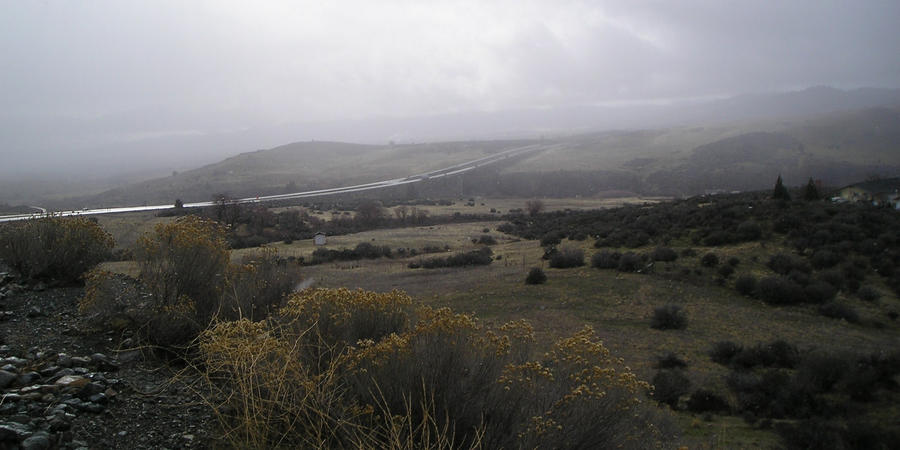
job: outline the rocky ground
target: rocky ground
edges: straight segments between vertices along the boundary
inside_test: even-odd
[[[192,388],[196,380],[190,372],[158,357],[151,357],[145,349],[136,348],[129,336],[91,331],[79,318],[77,304],[84,290],[78,287],[48,288],[40,283],[28,286],[0,267],[0,428],[0,449],[99,448],[206,448],[215,446],[215,418]]]

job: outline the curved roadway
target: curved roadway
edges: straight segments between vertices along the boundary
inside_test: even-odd
[[[293,193],[235,199],[234,203],[250,203],[324,196],[372,190],[420,182],[427,180],[457,175],[519,155],[548,149],[557,145],[532,144],[507,150],[481,158],[457,164],[436,170],[403,178],[398,178],[357,185]],[[55,216],[73,216],[107,214],[161,210],[174,208],[172,204],[162,205],[102,208],[75,210],[68,210],[51,212],[39,207],[33,208],[41,209],[43,213],[23,214],[0,216],[0,222],[4,222],[38,218],[49,213]],[[216,202],[210,201],[183,204],[186,208],[213,206]]]

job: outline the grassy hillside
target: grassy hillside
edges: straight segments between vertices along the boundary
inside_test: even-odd
[[[157,179],[112,190],[84,200],[90,204],[111,205],[173,202],[177,197],[185,201],[204,201],[219,193],[227,193],[237,197],[293,192],[375,181],[419,173],[478,158],[503,150],[529,144],[527,141],[468,142],[377,146],[346,143],[313,141],[285,145],[268,150],[245,153],[226,159],[219,163]]]
[[[702,193],[707,190],[755,190],[769,187],[776,173],[782,173],[789,184],[802,184],[809,178],[821,179],[827,185],[844,185],[874,174],[889,176],[900,172],[900,109],[883,107],[834,114],[787,122],[756,122],[713,127],[702,127],[605,133],[570,138],[565,148],[538,154],[521,164],[503,169],[505,174],[551,171],[586,171],[619,170],[633,174],[639,181],[638,192],[643,194],[686,195]]]
[[[780,172],[788,185],[800,185],[812,177],[832,186],[845,185],[871,175],[894,176],[900,169],[900,109],[880,107],[783,122],[761,121],[702,127],[607,132],[554,139],[555,147],[466,174],[462,182],[448,180],[432,185],[416,185],[429,196],[490,195],[559,197],[602,194],[607,191],[625,191],[648,195],[693,195],[709,190],[752,190],[767,188]],[[98,206],[173,202],[176,197],[186,201],[204,201],[221,192],[237,196],[252,196],[325,188],[399,177],[444,167],[536,141],[485,141],[379,146],[329,142],[304,142],[242,154],[212,165],[162,178],[131,185],[74,201],[79,207],[85,204]]]

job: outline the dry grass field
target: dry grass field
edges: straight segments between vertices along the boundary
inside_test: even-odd
[[[888,294],[875,304],[839,293],[839,300],[853,307],[863,319],[860,325],[819,316],[815,306],[774,307],[758,300],[740,296],[731,286],[717,286],[715,269],[701,267],[700,258],[708,251],[715,251],[723,261],[733,256],[741,259],[731,280],[742,274],[764,275],[768,271],[764,263],[778,242],[754,242],[714,248],[694,247],[697,256],[681,257],[673,262],[657,262],[651,275],[590,268],[594,240],[563,241],[559,248],[574,247],[584,251],[586,266],[569,269],[550,269],[538,241],[524,240],[496,231],[502,220],[483,222],[375,230],[328,238],[327,249],[353,248],[359,243],[419,250],[426,246],[449,247],[449,252],[408,257],[336,262],[302,267],[302,275],[312,286],[358,288],[382,292],[398,289],[431,306],[447,306],[461,312],[473,312],[487,325],[525,318],[533,324],[541,347],[590,324],[607,347],[645,380],[653,379],[657,356],[672,351],[688,363],[687,374],[695,388],[704,387],[729,393],[724,381],[729,369],[711,361],[708,352],[714,342],[728,340],[748,345],[783,339],[803,349],[845,350],[863,353],[900,347],[900,324],[885,317],[883,305],[898,305],[898,297]],[[685,412],[676,413],[687,438],[698,448],[771,448],[780,442],[774,432],[752,427],[736,416],[716,416],[710,420]],[[483,247],[472,241],[485,233],[497,239],[492,265],[465,268],[409,269],[410,262]],[[123,246],[157,224],[173,219],[141,215],[102,217],[101,222]],[[433,215],[457,212],[489,213],[491,208],[503,211],[523,207],[526,199],[475,199],[472,207],[458,200],[453,206],[425,207]],[[653,308],[667,304],[681,305],[690,321],[686,329],[660,331],[649,327]],[[545,200],[546,210],[595,208],[620,204],[626,200],[564,199]],[[310,240],[268,244],[282,256],[310,258],[315,246]],[[531,267],[542,267],[549,278],[544,285],[525,285],[525,276]],[[106,269],[135,275],[134,262],[105,263]],[[258,250],[252,249],[232,250],[232,261]],[[689,246],[688,242],[671,242],[675,249]],[[878,285],[880,292],[891,292],[884,286]],[[634,203],[647,199],[626,199]]]
[[[656,274],[644,275],[592,268],[552,269],[541,258],[543,250],[537,241],[522,241],[495,231],[496,222],[390,230],[382,230],[332,238],[329,248],[353,247],[359,242],[412,248],[445,243],[455,252],[479,247],[470,240],[488,227],[499,243],[492,247],[496,260],[489,266],[427,270],[406,268],[409,262],[436,255],[332,263],[306,267],[302,271],[314,286],[358,288],[377,291],[404,290],[426,304],[475,313],[483,322],[496,324],[522,318],[531,321],[543,346],[590,323],[609,349],[645,379],[654,377],[656,357],[671,350],[689,363],[688,372],[694,387],[705,387],[728,393],[724,383],[728,369],[711,361],[708,354],[713,342],[728,340],[750,345],[781,338],[803,349],[825,349],[867,352],[900,346],[900,326],[885,319],[878,307],[854,298],[844,298],[866,320],[882,321],[882,329],[821,317],[813,306],[771,307],[761,301],[740,296],[731,288],[714,285],[715,271],[700,267],[699,256],[668,263],[657,263]],[[710,448],[769,448],[779,441],[773,433],[753,428],[737,417],[717,417],[710,423],[688,413],[679,413],[679,419],[698,446]],[[653,308],[669,303],[683,306],[690,321],[686,330],[656,330],[649,327]],[[721,256],[739,256],[743,262],[736,273],[764,273],[764,265],[753,257],[770,251],[755,243],[715,249]],[[527,285],[523,282],[530,267],[543,267],[549,279],[544,285]],[[274,246],[286,255],[305,256],[312,252],[312,245]],[[674,274],[683,267],[701,271],[700,281],[676,281]],[[579,242],[562,241],[561,247],[577,247],[585,250],[586,263],[595,251],[590,240]],[[898,302],[892,296],[881,302]],[[700,256],[708,249],[697,247]]]

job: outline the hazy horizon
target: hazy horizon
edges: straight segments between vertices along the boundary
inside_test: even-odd
[[[797,91],[813,86],[900,88],[900,61],[896,56],[900,34],[895,25],[900,9],[896,2],[797,2],[775,5],[752,2],[654,2],[638,5],[628,2],[342,2],[334,5],[311,2],[48,2],[5,2],[0,24],[0,98],[7,107],[0,114],[0,149],[4,176],[92,170],[97,173],[192,167],[238,153],[308,139],[377,142],[448,138],[518,137],[548,132],[577,132],[639,123],[645,113],[668,103],[728,98],[740,94]],[[624,108],[625,113],[577,117],[586,108]],[[478,121],[503,117],[492,130]],[[664,118],[648,115],[648,125],[660,124]],[[561,115],[553,120],[538,116],[541,111]],[[439,127],[428,120],[445,120]]]

